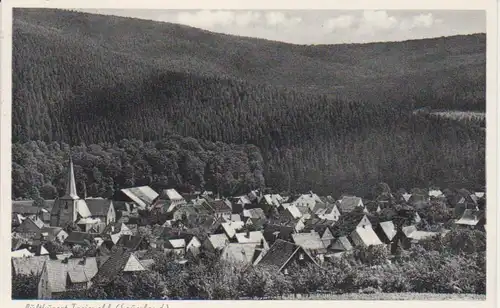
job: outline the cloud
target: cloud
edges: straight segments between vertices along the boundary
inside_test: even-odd
[[[204,11],[192,12],[181,12],[177,14],[177,22],[183,24],[203,28],[212,28],[216,26],[227,26],[235,24],[242,27],[258,22],[261,16],[260,13],[248,11],[247,12],[233,11],[225,11],[221,10],[217,11],[203,10]]]
[[[282,25],[287,27],[294,26],[302,22],[302,18],[298,17],[289,17],[285,14],[281,12],[269,12],[265,14],[267,24],[271,26],[278,26]]]
[[[425,14],[421,14],[414,16],[411,18],[402,22],[401,25],[401,29],[404,30],[410,30],[418,28],[430,28],[433,26],[444,23],[443,22],[443,20],[439,19],[435,19],[432,13],[429,13]]]
[[[370,27],[376,29],[389,29],[394,28],[398,24],[398,20],[394,16],[390,16],[386,11],[364,11],[361,22],[362,26]]]
[[[346,29],[351,28],[354,23],[355,19],[353,16],[349,15],[342,15],[337,17],[329,19],[324,22],[323,26],[325,29],[330,31],[340,29]]]

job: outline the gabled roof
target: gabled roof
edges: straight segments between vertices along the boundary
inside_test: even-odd
[[[388,239],[391,240],[394,238],[397,233],[396,227],[392,221],[383,221],[385,222],[380,222],[379,224],[383,232]]]
[[[105,199],[99,198],[87,198],[89,199],[85,199],[85,201],[90,212],[93,217],[103,216],[107,216],[109,209],[112,205],[113,204],[112,200]]]
[[[185,239],[168,239],[165,244],[165,248],[176,249],[183,249],[186,247],[186,243]]]
[[[346,236],[342,236],[342,237],[337,238],[333,243],[330,248],[333,250],[344,251],[348,251],[353,249],[353,247],[349,240]]]
[[[72,283],[89,282],[97,274],[98,268],[96,258],[86,258],[84,259],[67,259],[67,263],[59,260],[48,260],[45,264],[45,269],[48,275],[48,282],[51,292],[58,293],[66,291],[68,277]]]
[[[381,245],[383,244],[378,237],[374,231],[370,226],[366,226],[368,227],[361,228],[357,228],[351,233],[351,237],[353,241],[356,245],[362,245],[366,247],[374,245]]]
[[[353,196],[344,196],[337,204],[338,209],[342,212],[346,213],[347,212],[352,212],[356,207],[361,206],[363,205],[362,200],[361,198]]]
[[[293,218],[297,219],[303,216],[301,212],[298,208],[298,207],[294,205],[290,205],[286,210],[290,213]]]
[[[325,252],[326,248],[319,234],[313,231],[314,232],[292,234],[292,238],[294,243],[299,246],[306,250],[310,251]]]
[[[94,281],[100,284],[105,284],[110,282],[115,279],[117,275],[123,272],[130,271],[144,271],[145,269],[135,255],[129,250],[122,248],[120,248],[110,255],[110,256],[102,265],[99,269],[99,271],[95,277]]]
[[[62,229],[63,228],[57,227],[42,227],[40,231],[40,235],[46,233],[47,235],[47,240],[50,241],[54,240],[60,232],[67,232]]]
[[[225,247],[229,242],[229,241],[228,237],[224,234],[223,233],[221,234],[217,234],[209,235],[207,240],[210,242],[214,249],[221,249]]]
[[[132,250],[137,250],[142,242],[145,240],[142,236],[136,235],[122,235],[116,244],[118,246],[119,246]]]
[[[442,191],[440,190],[429,190],[428,195],[431,197],[444,197],[444,195]]]
[[[231,221],[232,222],[237,222],[241,221],[241,216],[237,214],[230,214],[232,215],[229,218],[225,218],[223,219],[227,222]]]
[[[21,201],[12,201],[12,213],[16,213],[24,215],[32,215],[36,214],[40,211],[40,207],[33,206],[34,201],[32,200],[25,200]]]
[[[263,240],[265,243],[265,239],[262,232],[260,231],[250,231],[252,232],[238,233],[235,235],[237,243],[255,243],[260,244]]]
[[[257,246],[255,243],[230,243],[222,249],[221,259],[226,261],[247,264],[251,264],[253,260]]]
[[[243,216],[257,219],[265,218],[265,214],[262,208],[253,208],[251,209],[247,209],[243,210]]]
[[[463,225],[467,225],[474,226],[478,224],[481,219],[484,215],[484,212],[482,211],[477,210],[473,209],[466,209],[463,214],[461,218],[459,220],[455,221],[455,224]]]
[[[25,258],[12,258],[12,263],[13,269],[15,274],[28,275],[32,274],[38,275],[42,270],[45,261],[49,260],[49,256],[46,255],[42,256],[37,256]]]
[[[122,222],[112,222],[106,226],[102,232],[104,234],[114,234],[124,232],[131,232],[131,230]]]
[[[225,222],[221,223],[221,226],[226,234],[229,238],[233,238],[237,232],[239,230],[243,228],[244,227],[244,223],[241,221],[237,222]]]
[[[140,206],[144,208],[151,206],[156,199],[158,198],[159,194],[153,190],[153,189],[148,186],[142,186],[140,187],[135,187],[123,189],[121,191],[128,197],[133,201]]]
[[[269,205],[272,205],[278,207],[283,200],[283,198],[281,195],[277,194],[267,194],[263,196],[264,201]]]
[[[174,201],[182,201],[185,199],[174,189],[167,189],[163,190],[161,195],[160,198],[161,199],[169,200]]]
[[[403,194],[402,195],[403,199],[407,202],[409,201],[412,195],[413,194],[405,193]]]
[[[220,200],[216,200],[210,201],[208,202],[210,206],[216,213],[225,212],[231,212],[232,210],[231,203],[229,202],[230,201],[218,199]]]
[[[299,246],[293,243],[278,239],[269,249],[268,251],[262,258],[257,265],[262,266],[272,266],[276,267],[281,271],[298,251],[303,251],[313,263],[315,263],[314,259],[305,251]]]
[[[101,235],[94,233],[81,232],[75,231],[71,231],[65,241],[63,242],[70,244],[83,244],[87,241],[91,243],[93,243],[95,238]]]
[[[28,249],[24,248],[23,249],[15,250],[11,252],[11,257],[14,258],[18,258],[31,257],[35,256],[35,253],[29,251]]]

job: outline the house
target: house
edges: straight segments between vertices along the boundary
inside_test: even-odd
[[[424,195],[423,193],[413,193],[410,198],[409,197],[408,203],[415,208],[415,209],[420,210],[424,209],[429,206],[429,203],[430,199],[428,195]]]
[[[339,208],[340,213],[349,213],[353,211],[355,209],[359,207],[366,211],[366,209],[361,198],[353,196],[345,196],[340,200],[338,200],[337,204],[338,210]]]
[[[184,255],[186,251],[186,242],[184,239],[180,238],[178,239],[166,239],[164,245],[163,244],[164,251],[168,252],[172,252],[175,254],[180,255]]]
[[[291,265],[295,263],[300,265],[311,264],[319,265],[310,254],[306,252],[303,248],[293,243],[285,241],[278,239],[274,243],[256,265],[258,266],[275,268],[279,272],[283,272],[286,276],[288,273],[288,269]]]
[[[207,239],[203,242],[203,248],[207,250],[212,252],[216,251],[221,250],[228,244],[229,244],[229,238],[223,233],[219,234],[215,234],[209,235]]]
[[[72,246],[76,245],[85,246],[95,243],[95,238],[100,236],[100,234],[98,233],[91,233],[75,231],[70,232],[68,236],[63,243],[71,247]]]
[[[235,236],[238,230],[240,230],[244,227],[244,223],[242,221],[238,222],[224,222],[220,223],[219,227],[213,232],[216,233],[224,233],[229,239],[233,239]]]
[[[113,202],[114,201],[100,198],[89,198],[84,200],[85,201],[93,218],[98,218],[107,225],[116,221],[116,213]]]
[[[123,189],[120,190],[127,199],[127,201],[132,202],[138,207],[142,209],[150,209],[158,198],[159,194],[152,189],[151,187],[147,186],[142,186]]]
[[[64,228],[70,224],[72,224],[81,219],[91,217],[90,211],[84,199],[80,199],[77,193],[72,160],[70,158],[69,164],[65,194],[61,197],[56,199],[50,213],[50,226],[55,227],[60,227]]]
[[[363,217],[357,225],[356,228],[359,228],[372,227],[372,223],[371,222],[368,218],[367,215],[364,215]]]
[[[138,235],[131,235],[125,234],[127,235],[122,235],[116,244],[116,246],[121,247],[127,249],[131,251],[142,250],[148,249],[150,245],[146,238],[142,236]]]
[[[22,250],[23,249],[27,250],[35,256],[49,255],[49,252],[42,241],[38,240],[33,240],[27,242],[20,245],[18,249]]]
[[[266,219],[265,213],[264,213],[263,209],[259,208],[254,208],[250,209],[247,209],[243,210],[243,217],[246,217],[259,220],[262,219]]]
[[[294,232],[294,228],[290,226],[282,225],[271,224],[267,224],[264,228],[263,235],[268,245],[271,245],[278,239],[284,240],[289,242],[293,241],[291,236]]]
[[[187,205],[187,202],[184,197],[180,194],[174,189],[164,189],[161,193],[151,209],[157,210],[161,213],[172,213],[180,207]]]
[[[41,219],[37,218],[33,218],[29,217],[29,218],[24,219],[20,225],[15,229],[15,232],[24,233],[39,233],[41,229],[45,227],[46,226]]]
[[[121,248],[112,253],[109,257],[100,267],[96,275],[92,280],[96,285],[104,285],[108,284],[114,280],[119,274],[126,273],[132,273],[136,272],[145,271],[146,269],[136,255],[130,250],[123,248]]]
[[[312,256],[319,256],[322,262],[322,257],[327,251],[326,247],[321,239],[319,234],[313,230],[311,232],[305,233],[298,233],[292,234],[293,243],[301,247],[306,251]]]
[[[41,256],[36,256],[24,258],[11,258],[12,270],[12,274],[15,275],[32,275],[30,274],[39,275],[43,268],[45,261],[50,259],[48,255]]]
[[[105,228],[106,224],[99,218],[89,217],[85,217],[87,218],[82,218],[77,221],[76,224],[82,232],[91,232],[100,233]]]
[[[40,229],[39,234],[41,239],[47,241],[56,241],[60,243],[63,243],[69,235],[65,230],[59,227],[44,227]]]
[[[395,237],[397,233],[396,227],[392,221],[385,221],[379,223],[374,230],[378,237],[383,243],[388,244],[392,243],[392,242]]]
[[[38,283],[38,299],[51,299],[56,298],[68,291],[84,290],[90,288],[92,278],[97,274],[98,270],[96,258],[85,258],[80,259],[49,260],[45,262]]]
[[[314,192],[310,192],[307,194],[303,194],[299,196],[294,200],[289,203],[293,206],[300,207],[304,208],[304,207],[312,211],[316,208],[318,203],[324,205],[324,203],[319,196],[313,193]]]
[[[128,226],[121,222],[112,222],[105,227],[102,233],[102,234],[106,234],[111,236],[110,237],[113,243],[116,244],[119,240],[122,235],[135,235],[132,231]]]
[[[289,205],[284,212],[283,215],[284,216],[290,219],[299,219],[302,217],[302,213],[297,206],[293,205]]]
[[[485,213],[482,211],[470,209],[466,209],[463,214],[459,219],[455,221],[455,224],[461,226],[475,227],[479,227],[485,224]]]
[[[378,245],[383,245],[383,244],[380,240],[377,235],[372,228],[370,224],[369,226],[361,227],[357,227],[350,235],[351,241],[354,245],[356,248],[357,246],[366,247]]]
[[[430,189],[428,192],[429,199],[430,198],[445,198],[445,196],[443,192],[441,190],[437,189]]]
[[[262,248],[267,249],[269,248],[268,244],[264,237],[263,233],[260,231],[248,231],[244,233],[239,233],[235,234],[236,242],[242,244],[247,243],[251,243],[262,246]]]
[[[418,241],[431,238],[440,234],[437,232],[422,231],[418,230],[414,224],[410,226],[406,226],[401,228],[397,231],[396,235],[393,239],[392,251],[394,252],[398,245],[402,247],[402,248],[407,249],[411,247],[413,243],[418,243]]]
[[[253,264],[255,260],[256,260],[258,256],[257,245],[254,243],[230,243],[223,248],[221,255],[221,259],[227,262],[244,265],[242,266]]]
[[[382,211],[381,204],[388,203],[389,201],[378,201],[374,202],[370,202],[366,203],[366,210],[370,213],[379,213]]]
[[[222,218],[226,221],[224,222],[238,222],[242,221],[241,216],[237,214],[231,214],[231,216],[230,217]]]
[[[231,214],[233,214],[232,209],[231,202],[227,200],[217,199],[219,200],[215,200],[208,202],[208,203],[212,210],[212,214],[216,217],[223,217],[227,218],[231,217]]]
[[[339,220],[341,215],[340,211],[336,204],[333,204],[329,210],[328,206],[325,210],[326,210],[324,214],[317,215],[319,218],[324,219],[330,220],[335,222]]]
[[[15,250],[11,252],[11,258],[19,258],[34,257],[35,255],[35,253],[30,252],[30,250],[23,248],[24,249]]]
[[[404,193],[401,195],[402,199],[401,201],[408,202],[409,202],[410,198],[411,198],[412,194],[406,193]]]
[[[284,198],[281,195],[277,194],[265,194],[261,200],[260,203],[263,208],[269,208],[276,207],[276,208],[280,206],[281,202],[283,202]]]
[[[458,218],[463,216],[462,215],[464,214],[465,210],[469,209],[477,211],[479,210],[477,199],[472,197],[468,194],[462,193],[459,198],[458,201],[455,206],[454,211],[454,216]]]
[[[351,243],[348,238],[349,237],[343,236],[334,240],[332,244],[330,245],[329,250],[333,251],[334,252],[344,252],[349,251],[353,249],[353,247]]]

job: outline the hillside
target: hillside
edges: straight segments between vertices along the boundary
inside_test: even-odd
[[[277,189],[313,189],[330,193],[353,189],[364,193],[374,183],[385,181],[392,186],[445,185],[484,185],[484,133],[474,126],[445,119],[412,115],[412,109],[424,106],[442,110],[485,110],[485,34],[391,43],[305,46],[218,34],[184,26],[136,19],[43,9],[15,9],[14,13],[13,64],[13,142],[25,143],[34,140],[80,144],[115,143],[125,139],[157,141],[174,135],[230,144],[255,144],[265,160],[265,183]],[[53,180],[52,176],[37,182],[36,187]]]

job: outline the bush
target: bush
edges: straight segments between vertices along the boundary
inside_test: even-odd
[[[38,295],[38,276],[33,274],[29,275],[12,275],[12,299],[36,299]]]

